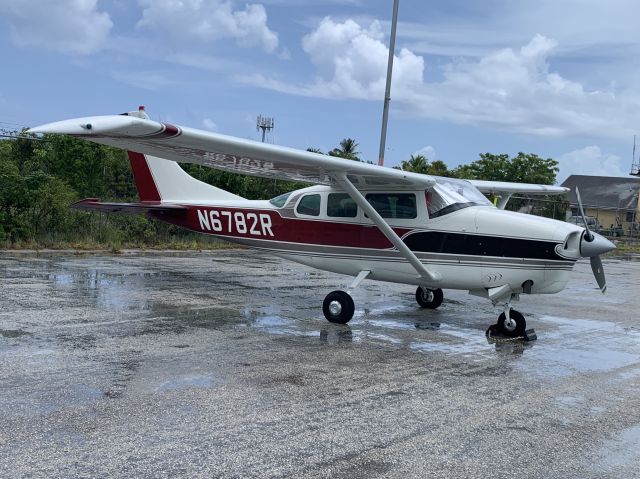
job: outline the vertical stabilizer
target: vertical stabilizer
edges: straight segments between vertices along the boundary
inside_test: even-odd
[[[128,154],[134,178],[138,192],[141,201],[159,202],[158,201],[187,203],[192,202],[204,202],[222,200],[239,200],[244,198],[203,182],[194,178],[184,171],[176,162],[129,151]]]

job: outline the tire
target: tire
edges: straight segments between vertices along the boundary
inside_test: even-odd
[[[519,312],[515,310],[511,309],[510,314],[511,319],[515,321],[515,327],[509,328],[506,323],[506,317],[503,311],[499,317],[497,325],[500,333],[507,337],[514,338],[523,336],[525,332],[526,328],[526,321],[523,315]]]
[[[416,291],[416,300],[419,305],[423,308],[436,309],[442,304],[444,295],[442,289],[432,289],[424,288],[420,286]]]
[[[334,323],[345,324],[351,320],[355,310],[355,306],[353,300],[350,295],[343,291],[338,290],[332,292],[327,295],[323,303],[323,312],[326,319],[330,322]]]

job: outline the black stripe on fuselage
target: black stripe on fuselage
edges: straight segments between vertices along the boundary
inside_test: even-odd
[[[555,248],[560,242],[547,241],[479,235],[473,234],[445,232],[418,232],[410,234],[403,239],[405,243],[413,252],[421,252],[500,257],[552,260],[567,260],[556,253]]]

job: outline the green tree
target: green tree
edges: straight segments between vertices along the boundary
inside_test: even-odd
[[[458,178],[540,184],[554,184],[556,180],[556,175],[558,171],[558,162],[550,158],[544,159],[535,154],[526,154],[521,152],[511,159],[506,153],[497,155],[488,153],[480,154],[480,159],[467,165],[461,165],[453,170],[453,174]],[[551,195],[553,196],[531,198],[515,197],[511,199],[507,205],[508,209],[517,211],[524,207],[533,214],[559,219],[563,219],[568,204],[565,196]]]
[[[557,161],[550,158],[544,159],[535,154],[527,154],[519,152],[516,157],[510,159],[508,154],[501,154],[497,155],[489,153],[480,154],[480,159],[472,163],[455,168],[452,172],[453,176],[466,179],[477,179],[481,180],[544,184],[554,184],[556,180],[556,175],[559,170]]]
[[[412,172],[437,176],[451,176],[451,173],[445,163],[439,159],[431,162],[423,155],[417,154],[419,155],[411,155],[409,159],[402,162],[401,167],[402,170]]]
[[[361,161],[360,156],[359,158],[360,153],[357,149],[359,145],[354,139],[346,138],[339,142],[339,148],[335,148],[328,153],[331,156],[343,158],[356,161]]]
[[[419,173],[424,174],[428,174],[429,162],[427,158],[423,155],[414,155],[412,154],[408,160],[402,161],[401,165],[401,169],[404,171]]]

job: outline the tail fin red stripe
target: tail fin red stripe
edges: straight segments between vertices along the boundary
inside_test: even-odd
[[[161,197],[154,179],[146,159],[144,155],[136,152],[128,151],[128,155],[130,162],[140,201],[161,201]]]

